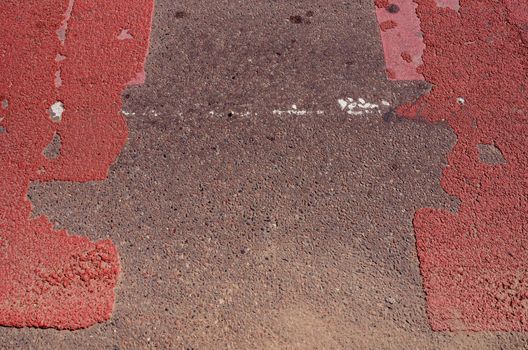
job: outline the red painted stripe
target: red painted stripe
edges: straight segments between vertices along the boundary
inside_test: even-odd
[[[30,219],[31,209],[26,195],[30,181],[89,181],[106,179],[110,167],[126,142],[127,130],[121,111],[121,93],[128,83],[142,76],[149,40],[153,0],[114,1],[98,0],[57,0],[21,1],[5,0],[0,6],[0,101],[4,101],[0,111],[0,123],[6,132],[0,134],[0,266],[0,325],[48,327],[71,329],[85,327],[110,317],[114,300],[114,288],[119,270],[119,262],[116,250],[110,240],[94,243],[84,238],[54,230],[46,217]],[[43,151],[56,133],[61,139],[60,155],[55,159],[46,158]],[[57,102],[62,103],[65,109],[60,122],[51,120],[48,108]],[[128,29],[132,39],[119,41],[118,37],[123,29]]]
[[[387,77],[391,80],[423,80],[423,76],[419,71],[419,67],[422,63],[422,57],[424,46],[420,26],[420,22],[416,13],[416,4],[409,0],[376,0],[376,13],[380,28],[387,72]]]
[[[459,198],[461,203],[457,214],[435,209],[423,209],[417,212],[414,221],[418,251],[427,298],[430,321],[434,330],[475,330],[528,331],[528,138],[528,103],[527,97],[528,75],[528,6],[525,0],[461,0],[459,13],[447,8],[438,7],[434,0],[416,0],[426,47],[421,70],[426,80],[433,84],[432,92],[422,98],[415,104],[401,107],[398,112],[410,118],[424,118],[432,122],[446,121],[457,135],[458,141],[448,158],[449,163],[443,174],[442,185],[447,192]],[[503,153],[505,164],[489,164],[481,159],[484,146]]]

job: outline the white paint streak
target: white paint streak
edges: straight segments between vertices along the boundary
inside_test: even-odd
[[[62,119],[62,115],[65,110],[64,105],[61,101],[57,101],[52,105],[51,106],[49,110],[51,120],[55,122],[60,122]]]
[[[299,109],[296,105],[292,105],[292,109],[284,110],[273,110],[272,113],[276,115],[297,115],[301,116],[310,115],[324,115],[326,111],[320,110],[305,110]],[[259,113],[250,111],[246,111],[236,112],[238,111],[219,112],[212,110],[207,112],[207,116],[214,117],[225,117],[226,115],[229,117],[255,117],[259,115]],[[160,112],[154,110],[147,110],[144,112],[140,114],[142,115],[160,116]],[[136,113],[123,110],[122,109],[121,113],[126,116],[131,116],[136,115]],[[183,113],[179,112],[181,113],[177,113],[178,116],[182,117]]]
[[[158,115],[159,117],[159,115],[156,110],[152,110],[154,109],[150,110],[150,114],[151,114],[157,117]]]
[[[363,98],[357,98],[357,100],[349,97],[345,99],[339,99],[338,103],[341,109],[345,111],[351,115],[360,115],[376,113],[380,113],[380,106],[375,103],[368,102]],[[387,107],[391,104],[382,99],[381,104]]]
[[[229,111],[228,116],[231,117],[237,116],[239,117],[243,117],[258,116],[258,113],[251,112],[249,111],[241,112]],[[226,113],[218,113],[215,111],[209,111],[208,114],[213,117],[220,116],[225,116]],[[178,115],[182,116],[182,112]]]
[[[133,39],[133,36],[130,34],[128,29],[123,29],[117,37],[118,40],[128,40]]]
[[[54,83],[56,88],[60,88],[62,85],[61,72],[60,68],[59,70],[57,70],[55,74],[55,78]]]
[[[291,109],[285,110],[273,110],[273,114],[276,115],[297,115],[302,116],[312,114],[315,112],[311,111],[310,111],[298,109],[298,108],[295,104],[293,105],[292,105]]]
[[[59,29],[56,32],[58,38],[62,45],[64,45],[66,38],[66,34],[68,26],[68,22],[71,17],[75,1],[76,0],[69,0],[68,6],[65,13],[64,14],[64,18]]]
[[[56,62],[60,62],[66,59],[66,56],[60,55],[62,54],[57,54],[55,60]]]

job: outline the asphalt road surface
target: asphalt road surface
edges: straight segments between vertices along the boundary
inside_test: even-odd
[[[528,337],[522,333],[470,332],[432,332],[428,319],[412,221],[416,211],[427,206],[455,211],[460,202],[442,190],[439,180],[457,136],[446,124],[404,119],[395,114],[395,108],[431,90],[425,81],[388,81],[374,2],[369,0],[239,1],[203,0],[157,0],[155,6],[145,84],[123,91],[123,110],[129,130],[128,141],[103,182],[34,182],[28,192],[34,216],[46,215],[56,227],[96,240],[111,239],[119,252],[121,267],[113,313],[109,321],[76,331],[30,328],[0,328],[0,349],[447,349],[527,349]]]

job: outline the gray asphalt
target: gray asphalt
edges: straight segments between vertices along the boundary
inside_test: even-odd
[[[445,194],[438,183],[455,136],[446,126],[401,120],[393,108],[428,91],[425,82],[388,82],[373,4],[370,0],[242,1],[157,0],[145,85],[124,91],[124,109],[130,131],[130,140],[105,181],[85,184],[63,183],[33,184],[30,193],[35,215],[46,214],[59,227],[95,240],[109,238],[118,246],[123,270],[118,289],[114,315],[109,322],[76,332],[61,332],[53,330],[0,328],[0,349],[487,349],[522,349],[528,338],[521,334],[466,333],[432,333],[428,324],[412,226],[413,212],[422,207],[456,208],[457,202]],[[351,107],[358,103],[372,107]]]

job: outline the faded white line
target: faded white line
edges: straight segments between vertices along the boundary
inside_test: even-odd
[[[324,114],[324,111],[320,110],[315,111],[311,111],[302,109],[299,109],[294,103],[290,109],[282,110],[273,110],[273,114],[276,115],[296,115],[301,116],[315,114],[320,115]]]
[[[381,112],[380,104],[388,108],[391,104],[385,100],[381,100],[379,104],[366,101],[365,99],[360,97],[356,99],[348,97],[348,98],[338,100],[338,103],[341,109],[351,115],[361,115],[377,113]]]

